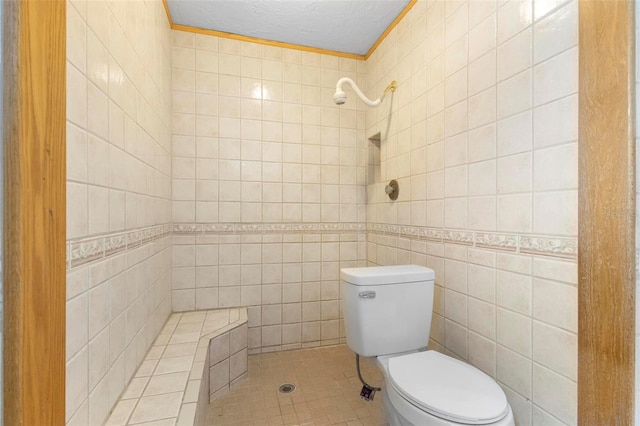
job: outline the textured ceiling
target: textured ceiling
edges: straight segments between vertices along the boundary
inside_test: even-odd
[[[182,25],[304,46],[360,55],[366,54],[376,41],[406,6],[410,0],[166,0],[174,24]]]

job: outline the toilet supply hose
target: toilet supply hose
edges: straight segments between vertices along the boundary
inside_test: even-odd
[[[356,364],[358,376],[361,382],[365,387],[370,389],[374,391],[379,391],[382,389],[379,387],[375,387],[371,386],[365,382],[361,374],[360,368],[359,355],[360,354],[356,354]]]

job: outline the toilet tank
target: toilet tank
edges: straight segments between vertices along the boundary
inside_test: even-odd
[[[433,303],[433,291],[435,274],[432,269],[416,265],[389,266],[341,269],[341,287],[347,344],[354,352],[362,356],[375,356],[393,354],[425,348],[429,340]]]

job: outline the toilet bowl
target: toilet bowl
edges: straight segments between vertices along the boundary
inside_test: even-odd
[[[496,426],[514,426],[513,414],[504,393],[494,380],[474,367],[435,351],[425,351],[410,354],[377,357],[377,364],[384,376],[382,395],[385,412],[390,425],[397,426],[419,425],[424,426],[483,425]]]
[[[514,426],[513,414],[503,391],[492,378],[473,366],[435,351],[424,350],[429,337],[433,303],[434,271],[416,264],[365,268],[346,268],[341,270],[341,286],[347,345],[359,356],[375,357],[384,377],[382,396],[387,417],[391,426],[489,425],[494,426]]]

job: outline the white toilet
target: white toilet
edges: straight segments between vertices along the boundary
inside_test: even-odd
[[[408,425],[420,426],[441,425],[473,425],[514,426],[513,414],[503,391],[492,378],[473,366],[431,350],[424,350],[429,338],[433,304],[434,271],[418,265],[403,265],[365,268],[346,268],[341,270],[341,285],[347,342],[352,351],[362,356],[375,357],[384,377],[381,396],[391,426]]]

